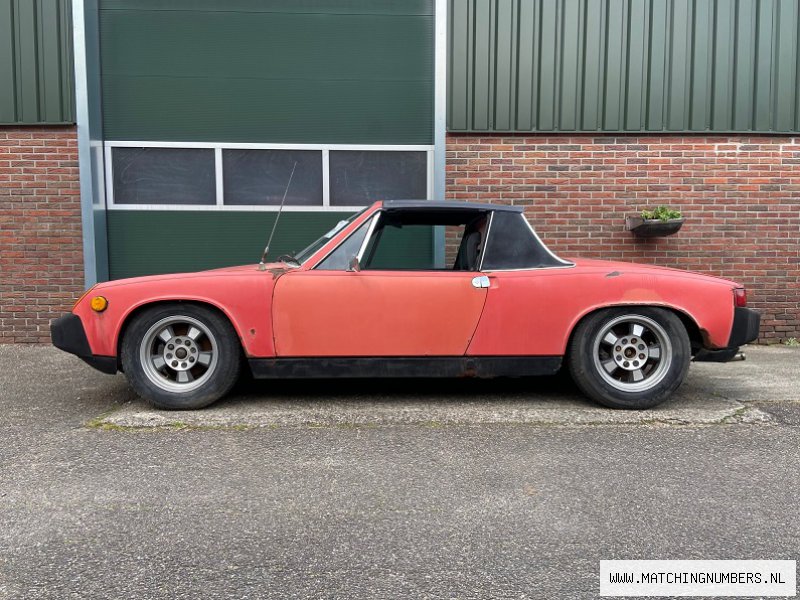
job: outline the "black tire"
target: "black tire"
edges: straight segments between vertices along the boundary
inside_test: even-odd
[[[616,409],[648,409],[662,403],[681,385],[687,374],[691,357],[690,339],[681,320],[671,312],[660,308],[631,306],[603,310],[590,314],[576,327],[568,353],[568,365],[572,378],[583,393],[600,404]]]
[[[126,329],[121,346],[122,366],[130,384],[137,393],[156,408],[168,410],[186,410],[203,408],[225,396],[237,381],[241,367],[241,345],[234,329],[225,317],[214,310],[191,304],[175,303],[155,306],[138,314]]]

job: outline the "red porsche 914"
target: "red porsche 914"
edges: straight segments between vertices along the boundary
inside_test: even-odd
[[[644,409],[661,403],[682,384],[692,359],[727,361],[759,334],[760,314],[747,308],[745,288],[729,280],[673,269],[607,261],[559,258],[544,245],[525,218],[520,207],[435,201],[379,201],[345,220],[297,255],[282,255],[276,262],[191,273],[130,278],[97,284],[78,300],[71,312],[52,322],[52,343],[105,373],[124,372],[135,391],[155,406],[164,409],[194,409],[207,406],[228,393],[245,365],[256,378],[364,377],[481,377],[547,375],[566,366],[580,389],[597,402],[613,408]],[[431,239],[446,241],[431,252]]]

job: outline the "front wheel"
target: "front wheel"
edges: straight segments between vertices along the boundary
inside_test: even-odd
[[[687,374],[691,357],[690,341],[684,325],[676,315],[664,309],[645,307],[628,307],[603,310],[590,315],[580,323],[575,332],[568,355],[569,370],[576,384],[587,396],[607,407],[629,409],[647,409],[662,403],[681,385]]]
[[[124,371],[131,385],[137,393],[157,408],[172,410],[182,410],[202,408],[216,401],[230,391],[240,374],[241,352],[238,337],[229,322],[222,315],[204,307],[187,304],[171,304],[151,308],[138,315],[126,330],[122,343],[121,356]]]

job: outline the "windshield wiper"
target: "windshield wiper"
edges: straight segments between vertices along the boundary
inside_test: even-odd
[[[289,264],[293,264],[300,267],[300,262],[294,255],[290,254],[280,255],[277,259],[278,261],[283,262]]]

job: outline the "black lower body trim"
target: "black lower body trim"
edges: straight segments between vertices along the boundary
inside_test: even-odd
[[[80,359],[90,366],[103,373],[113,375],[117,373],[118,369],[117,357],[114,357],[92,355],[90,356],[79,356]]]
[[[733,359],[739,353],[739,347],[735,347],[733,348],[728,348],[717,350],[700,349],[695,355],[693,360],[696,362],[727,362]]]
[[[93,355],[80,318],[72,312],[54,320],[51,324],[51,339],[54,346],[60,349],[75,355],[94,368],[104,373],[113,374],[117,373],[117,361],[116,357],[99,356]]]
[[[553,375],[561,368],[562,356],[538,356],[532,357],[510,356],[487,356],[483,357],[332,357],[248,359],[254,378],[379,378],[434,377],[450,378],[459,377],[476,377],[481,378]]]

